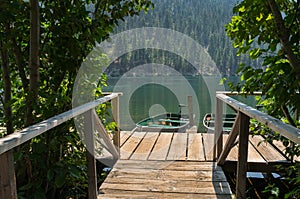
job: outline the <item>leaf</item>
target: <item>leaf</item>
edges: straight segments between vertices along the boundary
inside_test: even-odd
[[[81,174],[81,170],[75,166],[74,165],[70,165],[69,170],[71,176],[75,178],[80,178]]]
[[[239,8],[238,11],[242,13],[246,11],[245,6],[243,6]]]
[[[263,18],[263,14],[261,12],[258,18],[257,16],[256,19],[258,22],[262,20]]]
[[[54,174],[53,170],[50,169],[47,173],[47,180],[50,181],[53,179],[54,175]]]
[[[261,53],[259,52],[261,52],[260,49],[261,48],[259,48],[251,50],[249,54],[252,59],[254,59],[258,58]]]
[[[58,173],[55,178],[55,185],[59,188],[61,188],[66,182],[66,178],[64,177],[66,177],[64,173],[62,172],[60,173]]]

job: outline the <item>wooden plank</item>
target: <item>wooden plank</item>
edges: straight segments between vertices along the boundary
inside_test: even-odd
[[[133,133],[133,131],[121,131],[120,134],[120,142],[121,148],[127,140]]]
[[[114,167],[115,168],[121,168],[142,169],[150,169],[154,170],[159,169],[169,170],[180,171],[196,171],[200,170],[205,171],[215,171],[222,170],[220,166],[219,166],[214,162],[208,162],[188,161],[183,161],[185,162],[179,161],[159,161],[161,160],[155,161],[149,161],[129,160],[121,160],[123,159],[119,160],[118,161]]]
[[[153,146],[156,141],[159,134],[160,133],[153,132],[151,133],[147,133],[135,151],[130,158],[130,159],[143,160],[147,160]]]
[[[113,118],[116,123],[117,127],[116,130],[113,135],[113,142],[116,147],[118,152],[120,151],[120,145],[121,147],[120,142],[120,116],[119,109],[120,111],[119,98],[119,94],[117,97],[111,100],[112,108],[112,112]]]
[[[182,198],[197,199],[201,198],[210,199],[229,199],[234,198],[234,197],[228,194],[208,194],[188,193],[167,193],[151,192],[137,191],[117,190],[109,190],[104,194],[100,194],[98,195],[98,199],[103,199],[103,198],[107,199],[126,198],[134,199],[137,198],[141,199],[142,198],[153,198],[174,199],[184,199]]]
[[[266,162],[263,158],[256,150],[251,144],[248,144],[248,163],[253,162],[262,163],[266,163]],[[239,144],[237,143],[230,151],[227,158],[225,159],[228,161],[237,161],[238,155],[238,148]],[[228,138],[228,135],[223,135],[224,141],[225,143]]]
[[[17,191],[15,173],[14,166],[13,151],[11,150],[1,154],[0,155],[0,167],[1,165],[0,174],[0,198],[2,199],[7,198],[16,199],[17,197]]]
[[[215,144],[214,138],[214,134],[210,133],[204,133],[202,134],[203,140],[203,148],[205,157],[205,161],[213,161],[214,155],[214,142]]]
[[[281,141],[276,140],[272,140],[272,144],[285,155],[286,148]],[[300,156],[295,156],[294,155],[293,160],[300,161]]]
[[[193,194],[198,193],[212,195],[230,195],[231,193],[229,185],[226,181],[226,177],[221,168],[214,163],[202,162],[190,162],[178,161],[174,162],[170,161],[163,161],[164,162],[169,162],[168,166],[161,169],[152,170],[152,169],[156,164],[160,164],[162,161],[149,161],[127,160],[119,160],[116,165],[100,188],[101,192],[114,194],[117,193],[121,193],[125,191],[129,191],[128,193],[136,192],[162,193],[171,193],[170,197],[179,193]]]
[[[132,154],[139,144],[143,138],[145,136],[146,132],[134,132],[130,138],[125,143],[120,149],[121,159],[129,159]]]
[[[240,113],[239,122],[240,126],[239,131],[239,145],[238,150],[239,148],[238,154],[237,171],[236,188],[236,192],[237,198],[240,198],[245,199],[246,197],[246,193],[247,177],[246,179],[247,169],[248,149],[249,131],[250,117],[244,114],[245,113]]]
[[[41,122],[9,135],[5,136],[4,138],[0,138],[0,154],[1,154],[24,143],[29,140],[55,127],[61,124],[90,110],[96,107],[100,104],[104,103],[114,98],[119,96],[119,94],[118,93],[114,93],[107,96],[103,97],[91,102],[85,104],[74,108],[61,114],[55,116]]]
[[[88,186],[88,198],[91,199],[96,199],[97,197],[97,179],[96,164],[95,155],[94,134],[94,115],[95,117],[93,110],[87,111],[89,112],[84,113],[84,139],[86,147],[86,156],[87,166]]]
[[[288,124],[283,123],[282,121],[264,113],[263,113],[256,109],[252,107],[246,105],[230,97],[225,95],[226,94],[217,93],[216,97],[224,102],[236,110],[238,110],[242,112],[250,117],[255,119],[259,122],[265,125],[276,132],[278,132],[283,136],[289,139],[295,143],[300,144],[300,129],[294,127]]]
[[[167,160],[184,160],[186,159],[187,141],[187,134],[185,133],[174,133],[170,148],[167,158]]]
[[[223,148],[223,111],[223,103],[220,99],[216,98],[216,113],[215,118],[214,139],[213,160],[214,159],[219,158],[222,152]]]
[[[187,198],[189,195],[189,198],[203,198],[203,196],[207,196],[209,198],[231,198],[231,190],[222,169],[213,162],[179,161],[152,161],[130,160],[119,160],[100,188],[100,192],[104,194],[97,197],[104,198],[116,198],[120,196],[122,198],[133,198],[138,195],[141,198],[153,198],[155,195],[158,198]],[[168,164],[158,169],[152,169],[162,165],[163,162]]]
[[[214,194],[231,194],[230,186],[229,186],[228,182],[221,182],[215,181],[217,182],[194,181],[182,181],[180,178],[176,180],[158,180],[148,179],[145,174],[145,179],[131,179],[124,182],[117,180],[119,179],[110,178],[111,182],[107,183],[106,182],[101,186],[100,190],[105,193],[105,192],[109,192],[110,189],[115,190],[143,191],[156,192],[182,193],[191,193]]]
[[[114,168],[110,173],[110,178],[109,178],[104,182],[108,183],[111,182],[111,177],[115,180],[126,183],[126,181],[130,181],[132,179],[144,179],[146,174],[148,179],[165,180],[175,180],[190,181],[194,180],[199,181],[221,181],[226,182],[226,177],[223,171],[221,170],[213,171],[213,172],[209,170],[196,170],[192,171],[188,170],[165,170],[164,168],[160,169],[153,170],[151,169],[142,169],[122,168]]]
[[[281,154],[270,144],[266,142],[264,142],[264,139],[260,136],[250,136],[249,140],[250,140],[251,143],[263,157],[268,163],[273,162],[279,163],[280,162],[287,162],[287,159]]]
[[[190,133],[192,134],[188,134],[188,151],[187,160],[192,160],[203,161],[205,160],[204,155],[203,147],[202,142],[202,136],[199,132],[199,134],[195,133],[195,134]]]
[[[154,148],[153,148],[149,157],[149,160],[165,160],[169,151],[170,144],[173,136],[173,133],[160,133],[156,143],[155,144]]]

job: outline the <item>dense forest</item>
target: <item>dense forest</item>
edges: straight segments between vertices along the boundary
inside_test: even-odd
[[[247,55],[243,54],[236,56],[237,50],[233,48],[231,41],[226,35],[225,28],[225,24],[229,22],[232,15],[232,9],[236,2],[235,0],[228,0],[224,1],[212,0],[154,0],[154,9],[135,17],[128,18],[124,21],[120,21],[119,25],[115,30],[115,34],[127,30],[144,27],[158,27],[171,29],[185,34],[199,43],[209,54],[217,66],[220,72],[224,75],[235,75],[237,69],[241,63],[257,68],[261,66],[261,62],[252,59]],[[193,67],[189,67],[189,63],[172,53],[160,50],[150,49],[141,49],[125,55],[121,57],[119,62],[110,67],[109,74],[115,76],[122,74],[127,70],[139,64],[150,63],[159,63],[167,65],[186,75],[194,75],[198,73]],[[201,74],[210,75],[209,71],[201,71]]]

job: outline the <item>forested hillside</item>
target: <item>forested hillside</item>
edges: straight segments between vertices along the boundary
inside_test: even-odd
[[[116,33],[135,28],[146,27],[159,27],[172,29],[178,31],[187,35],[194,39],[206,49],[223,75],[233,75],[241,62],[256,68],[260,66],[260,62],[251,59],[246,55],[236,56],[236,50],[233,48],[229,39],[226,35],[224,25],[229,22],[232,15],[232,9],[237,0],[153,0],[155,7],[146,14],[130,18],[124,21],[120,21],[119,26],[115,30]],[[193,67],[188,67],[189,64],[176,55],[168,52],[164,52],[157,50],[141,50],[131,53],[120,59],[121,61],[116,64],[114,62],[114,70],[109,71],[110,75],[119,75],[138,64],[157,62],[168,65],[186,75],[194,75],[197,71],[189,70]],[[210,74],[207,72],[202,70],[202,74]]]

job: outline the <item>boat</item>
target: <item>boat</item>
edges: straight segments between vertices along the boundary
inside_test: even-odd
[[[179,113],[164,113],[144,119],[136,123],[136,128],[140,131],[162,132],[185,132],[186,129],[189,128],[190,121],[188,115],[182,114],[181,112],[181,108],[185,106],[185,105],[180,104],[179,106],[180,108]]]
[[[230,132],[235,121],[236,115],[235,113],[230,113],[232,114],[224,114],[222,118],[223,122],[223,133],[228,133]],[[206,129],[206,132],[210,133],[214,132],[215,115],[211,113],[206,113],[203,119],[203,124]]]

